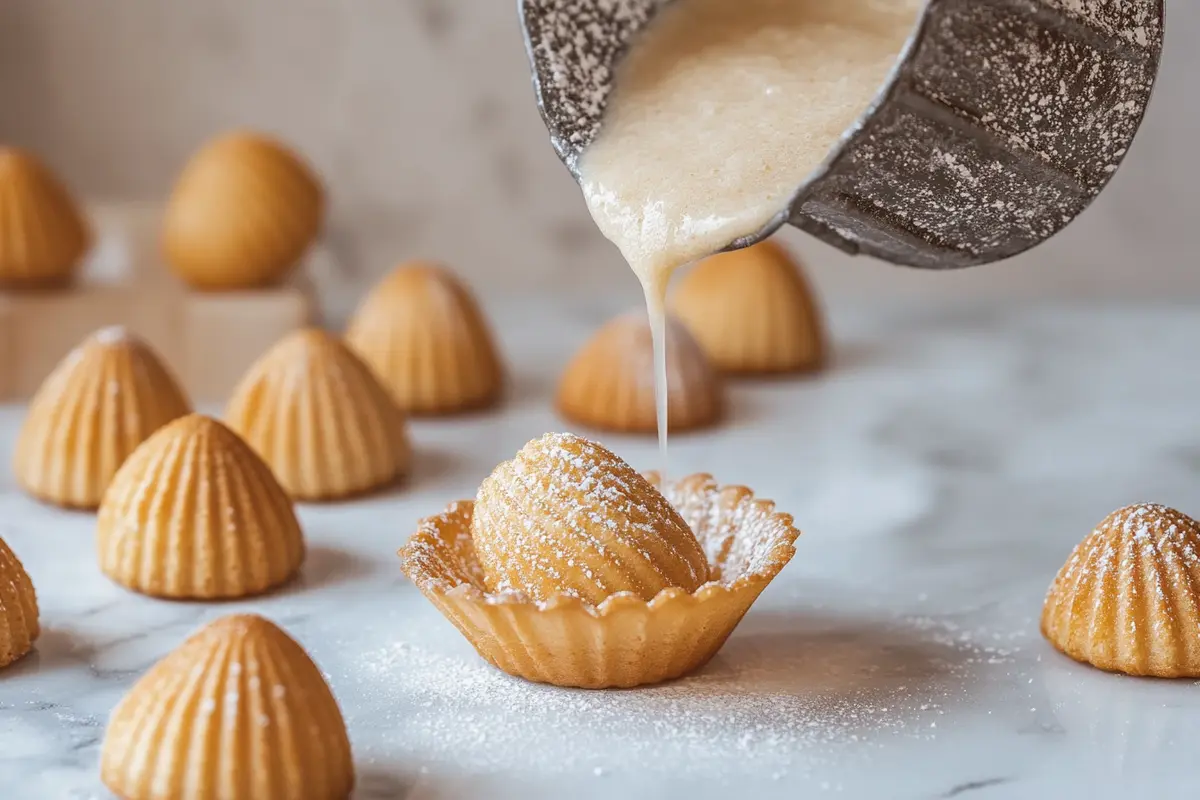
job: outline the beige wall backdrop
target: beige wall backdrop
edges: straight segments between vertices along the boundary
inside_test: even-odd
[[[573,183],[553,154],[534,106],[513,0],[4,0],[0,5],[0,140],[37,148],[82,195],[95,199],[161,199],[186,156],[210,135],[232,126],[256,126],[285,136],[310,156],[331,185],[334,206],[328,243],[357,280],[330,300],[339,315],[363,284],[400,259],[425,255],[447,259],[476,282],[614,283],[633,293],[635,285],[612,248],[596,233]],[[821,283],[830,295],[996,292],[1094,294],[1200,294],[1200,260],[1196,253],[1200,208],[1200,1],[1168,0],[1168,43],[1164,68],[1147,123],[1121,173],[1088,214],[1049,244],[1011,263],[949,276],[924,274],[842,257],[822,246],[790,235],[809,255]]]

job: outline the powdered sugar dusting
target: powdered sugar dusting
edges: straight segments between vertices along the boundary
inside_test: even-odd
[[[373,694],[396,695],[397,719],[404,742],[419,741],[420,757],[473,769],[535,769],[541,774],[599,767],[650,772],[685,759],[697,773],[720,778],[736,764],[755,772],[787,771],[802,774],[855,752],[868,760],[895,738],[927,740],[937,737],[946,711],[968,697],[970,679],[983,670],[1009,670],[1021,645],[1005,634],[967,629],[942,619],[899,619],[881,627],[847,632],[844,621],[825,630],[755,632],[734,636],[716,660],[698,674],[673,682],[623,693],[560,689],[512,678],[471,655],[451,656],[402,641],[363,655],[345,678]],[[602,749],[614,760],[595,765],[591,756]],[[403,692],[397,689],[397,676],[403,676]],[[570,748],[554,746],[568,740]]]

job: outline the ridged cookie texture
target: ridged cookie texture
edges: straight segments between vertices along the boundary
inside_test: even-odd
[[[513,459],[500,465],[481,485],[474,509],[472,536],[488,587],[493,591],[517,590],[538,601],[565,594],[597,605],[615,593],[628,592],[648,602],[663,589],[677,587],[691,593],[709,579],[708,564],[693,532],[657,489],[619,457],[595,442],[570,434],[548,434],[527,444]]]
[[[38,603],[35,588],[21,561],[4,540],[0,538],[0,668],[7,666],[29,653],[40,632]]]
[[[288,335],[253,365],[236,389],[224,415],[227,422],[266,461],[284,488],[295,498],[309,500],[336,499],[372,490],[395,482],[409,472],[411,457],[405,414],[369,367],[340,340],[320,329],[305,329]]]
[[[1163,505],[1144,504],[1124,507],[1112,513],[1076,547],[1056,577],[1046,597],[1040,629],[1055,648],[1074,659],[1108,671],[1165,678],[1200,678],[1200,524],[1185,514]]]
[[[32,152],[13,147],[0,147],[0,287],[31,288],[64,284],[70,280],[92,244],[91,230],[75,200],[59,178]]]
[[[556,401],[559,412],[566,419],[595,429],[629,433],[654,433],[657,429],[654,353],[651,329],[644,310],[621,315],[604,325],[576,354],[560,378]],[[674,433],[711,427],[719,422],[724,406],[722,381],[702,349],[685,326],[670,318],[667,325],[667,372],[668,428]]]
[[[97,507],[119,467],[141,443],[165,424],[190,412],[190,403],[176,379],[149,345],[123,328],[113,327],[92,334],[65,358],[47,378],[32,399],[15,448],[14,471],[20,485],[35,498],[67,507],[89,509]]]
[[[175,273],[193,287],[210,290],[230,290],[260,287],[278,283],[292,270],[320,233],[326,208],[322,184],[310,165],[286,145],[272,137],[249,131],[236,131],[216,138],[197,152],[183,170],[169,200],[164,218],[163,241],[164,255]]]
[[[100,568],[112,579],[132,590],[163,598],[208,600],[243,597],[258,594],[288,581],[298,570],[306,553],[303,537],[291,501],[265,462],[231,430],[213,419],[195,413],[167,425],[139,447],[120,469],[105,496],[99,512],[97,541]]]
[[[681,279],[668,304],[673,314],[685,324],[720,371],[731,373],[766,374],[809,372],[821,368],[827,360],[827,337],[818,303],[797,262],[778,243],[770,240],[745,249],[719,254],[702,261]]]
[[[202,629],[150,669],[131,689],[110,716],[101,751],[101,778],[109,789],[124,800],[240,800],[285,798],[289,800],[342,800],[349,797],[356,780],[346,725],[331,689],[303,648],[275,624],[254,614],[223,617]]]
[[[445,266],[428,262],[413,262],[398,267],[369,293],[354,315],[346,335],[347,343],[370,365],[404,410],[412,414],[438,415],[480,409],[494,405],[502,395],[504,376],[500,355],[483,312],[465,284]]]

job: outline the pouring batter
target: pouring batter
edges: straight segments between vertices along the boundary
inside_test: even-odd
[[[599,228],[621,251],[643,284],[655,339],[659,439],[665,467],[667,421],[665,335],[665,294],[670,275],[680,266],[719,251],[738,238],[758,232],[787,205],[789,198],[875,98],[910,34],[925,0],[677,0],[658,14],[620,66],[599,135],[579,160],[580,181],[590,210]]]

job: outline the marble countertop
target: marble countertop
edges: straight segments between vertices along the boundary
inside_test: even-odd
[[[403,490],[359,502],[300,508],[311,550],[301,578],[282,592],[254,601],[214,605],[161,602],[129,594],[100,576],[93,557],[93,518],[39,506],[16,491],[5,455],[0,470],[0,533],[24,560],[40,593],[43,631],[35,653],[0,674],[0,795],[6,799],[107,797],[96,772],[106,714],[138,676],[204,621],[252,608],[277,620],[304,644],[329,677],[351,730],[362,798],[840,797],[853,798],[1195,798],[1200,790],[1200,690],[1195,683],[1146,681],[1101,674],[1060,657],[1037,634],[1044,589],[1071,549],[1110,510],[1133,501],[1158,501],[1200,514],[1200,373],[1195,368],[1200,306],[973,306],[969,308],[839,309],[832,315],[839,360],[820,380],[735,384],[730,423],[718,432],[673,439],[673,471],[707,471],[776,499],[804,531],[794,561],[766,592],[716,659],[692,678],[655,688],[618,692],[571,691],[526,684],[492,670],[399,572],[394,553],[421,517],[473,492],[481,477],[533,436],[565,426],[547,407],[556,370],[593,327],[622,306],[618,299],[579,298],[490,304],[514,369],[513,393],[503,411],[462,420],[414,423],[418,474]],[[638,466],[656,466],[654,443],[621,437],[602,438]],[[10,452],[23,409],[0,406],[0,455]]]

